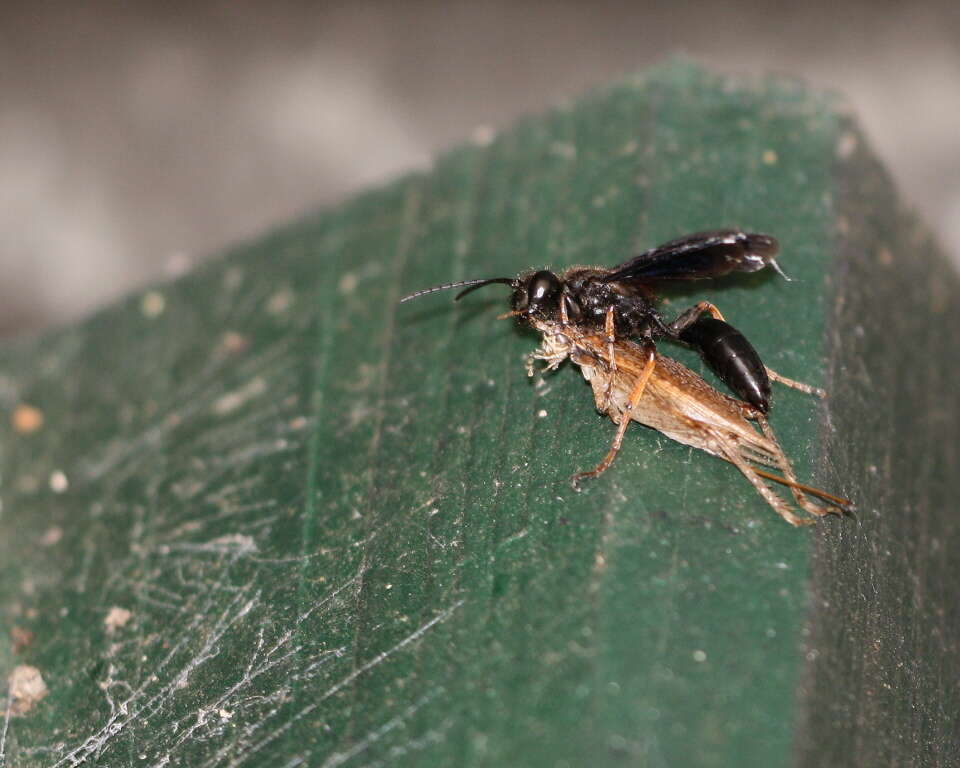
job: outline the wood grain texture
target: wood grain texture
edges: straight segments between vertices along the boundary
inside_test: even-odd
[[[960,521],[954,489],[960,473],[960,403],[956,390],[960,353],[960,281],[915,217],[903,209],[890,180],[851,123],[842,129],[837,167],[837,260],[831,274],[831,328],[828,338],[833,399],[827,453],[831,458],[831,475],[842,478],[859,493],[860,526],[824,529],[817,538],[813,558],[814,594],[810,645],[802,687],[801,724],[798,741],[800,765],[855,765],[950,766],[960,764]]]
[[[832,100],[781,80],[737,84],[679,61],[440,158],[433,169],[301,221],[72,327],[0,349],[0,402],[10,410],[26,402],[43,412],[43,427],[29,435],[3,424],[0,611],[6,629],[34,633],[25,647],[0,647],[0,666],[28,663],[39,668],[51,693],[25,717],[8,720],[1,751],[9,765],[213,766],[296,765],[780,765],[844,743],[816,744],[822,721],[807,716],[800,741],[794,731],[801,711],[884,703],[852,685],[827,702],[833,666],[821,666],[826,651],[886,670],[894,656],[856,654],[866,643],[841,633],[823,586],[811,610],[810,557],[822,583],[860,557],[891,563],[869,538],[872,524],[899,530],[890,516],[873,516],[874,498],[889,489],[882,461],[871,475],[853,446],[872,445],[845,389],[825,405],[788,390],[777,390],[771,420],[799,472],[864,503],[863,527],[829,519],[812,532],[794,530],[776,516],[731,466],[639,428],[631,429],[616,466],[578,495],[569,490],[568,476],[600,459],[613,432],[579,374],[563,368],[539,386],[527,380],[521,360],[537,339],[493,317],[506,306],[494,287],[454,305],[442,295],[398,307],[404,293],[448,280],[513,274],[535,265],[614,264],[632,252],[692,230],[731,225],[778,235],[791,284],[762,273],[674,294],[671,310],[709,296],[779,372],[820,385],[856,375],[857,403],[876,403],[861,355],[890,354],[914,325],[849,332],[837,257],[853,246],[836,231],[845,187],[861,172],[854,163],[838,171],[835,156],[845,129]],[[929,618],[944,607],[948,537],[926,529],[904,546],[933,568],[897,599],[921,601]],[[947,493],[943,442],[929,445],[906,497],[932,485]],[[903,621],[908,613],[871,614],[866,581],[856,590],[858,626]],[[910,433],[908,411],[878,407],[869,414]],[[898,234],[891,200],[877,193],[877,223]],[[951,629],[955,614],[940,614],[940,632]],[[675,356],[701,371],[698,360],[678,349]],[[905,651],[937,645],[917,638]]]

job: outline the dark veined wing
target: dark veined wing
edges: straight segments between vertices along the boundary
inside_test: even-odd
[[[693,280],[721,277],[731,272],[755,272],[769,265],[782,274],[775,260],[779,247],[777,240],[769,235],[745,232],[735,229],[723,229],[694,233],[659,245],[617,266],[601,279],[605,282],[634,280],[643,283],[676,280]]]

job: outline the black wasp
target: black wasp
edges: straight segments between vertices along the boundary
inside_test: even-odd
[[[769,410],[771,393],[770,372],[746,337],[726,321],[714,305],[704,300],[684,311],[671,322],[665,322],[657,308],[654,288],[664,283],[724,277],[731,272],[755,272],[769,266],[783,275],[775,259],[780,246],[773,236],[730,229],[693,233],[654,247],[609,270],[601,267],[573,267],[558,274],[549,270],[530,271],[513,278],[495,278],[460,281],[418,291],[403,298],[401,302],[441,290],[466,287],[455,299],[488,284],[505,284],[512,287],[512,314],[529,323],[533,320],[572,323],[604,331],[612,348],[617,337],[633,338],[652,353],[657,340],[668,339],[697,350],[707,365],[741,398],[765,414]]]

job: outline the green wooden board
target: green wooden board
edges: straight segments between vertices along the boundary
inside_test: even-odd
[[[568,365],[538,386],[526,378],[521,361],[537,339],[494,317],[506,307],[503,291],[492,287],[454,306],[446,294],[399,307],[403,293],[449,280],[513,274],[530,267],[617,262],[636,250],[696,229],[736,225],[777,235],[792,283],[764,273],[673,294],[671,310],[708,296],[749,336],[770,366],[789,376],[832,386],[852,372],[835,355],[846,317],[833,297],[850,229],[838,231],[845,150],[857,137],[830,99],[783,81],[731,83],[681,61],[510,129],[485,146],[467,146],[439,158],[434,169],[317,214],[71,327],[0,349],[0,401],[11,411],[26,402],[43,411],[44,425],[32,435],[3,424],[0,611],[5,627],[34,633],[23,648],[0,647],[2,669],[28,663],[41,670],[50,692],[28,714],[7,719],[1,751],[10,765],[210,766],[537,765],[783,765],[816,752],[817,711],[830,696],[810,635],[829,641],[835,624],[819,627],[820,603],[811,602],[811,556],[827,581],[850,540],[867,547],[887,478],[863,479],[857,410],[837,415],[838,403],[870,406],[867,393],[823,405],[791,390],[777,390],[772,422],[802,475],[868,503],[863,525],[835,519],[801,532],[780,521],[731,466],[635,426],[614,469],[575,495],[567,478],[602,457],[615,426],[595,412],[588,386]],[[923,475],[938,484],[952,453]],[[943,559],[957,531],[938,539]],[[678,349],[675,356],[701,371],[697,359]],[[833,640],[849,656],[860,645]]]

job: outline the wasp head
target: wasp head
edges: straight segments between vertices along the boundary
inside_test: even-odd
[[[517,315],[528,319],[532,317],[539,319],[555,319],[559,312],[563,285],[557,275],[547,270],[541,270],[520,278],[516,281],[511,299],[512,308]]]

